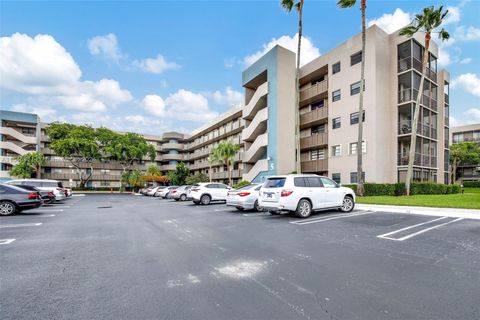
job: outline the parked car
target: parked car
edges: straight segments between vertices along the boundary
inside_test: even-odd
[[[72,196],[72,194],[73,194],[71,189],[69,188],[64,188],[65,194],[67,198]]]
[[[169,187],[165,187],[157,191],[155,195],[156,197],[160,197],[164,199],[168,198],[170,193],[171,192],[177,188],[179,187],[177,186],[167,186]]]
[[[146,195],[147,191],[155,187],[152,186],[150,187],[146,187],[139,190],[139,193],[143,195]]]
[[[159,186],[157,187],[149,188],[146,193],[145,195],[150,196],[155,196],[155,194],[157,191],[163,189],[161,188],[166,188],[163,186]]]
[[[312,212],[317,210],[338,209],[344,212],[350,212],[354,209],[355,203],[355,194],[353,190],[349,188],[343,187],[327,177],[304,174],[297,175],[291,174],[292,175],[272,176],[267,179],[260,190],[259,201],[259,205],[265,210],[275,214],[281,211],[287,211],[294,212],[299,218],[307,218]]]
[[[228,206],[232,206],[241,211],[244,210],[251,210],[260,211],[260,208],[258,200],[259,195],[259,191],[262,185],[258,184],[251,184],[236,190],[232,190],[228,191],[227,195],[226,204]]]
[[[60,201],[66,199],[65,193],[64,191],[62,182],[56,180],[34,179],[19,179],[15,180],[11,180],[5,183],[12,185],[28,185],[36,187],[42,191],[48,191],[52,192],[55,196],[55,201]]]
[[[170,196],[170,197],[176,201],[185,201],[190,199],[189,194],[188,195],[189,189],[193,186],[187,185],[183,185],[185,186],[181,186],[176,189],[171,191]]]
[[[26,190],[19,187],[13,186],[15,185],[0,184],[0,215],[7,216],[5,215],[10,215],[16,212],[18,213],[24,210],[32,209],[37,208],[44,204],[39,193],[35,191]]]
[[[34,192],[38,192],[44,202],[44,204],[47,204],[55,202],[55,195],[50,191],[42,191],[36,187],[28,185],[17,185],[17,187],[21,188],[28,191]]]
[[[213,201],[226,201],[228,191],[232,189],[225,184],[217,183],[199,183],[192,186],[190,190],[190,196],[195,204],[199,204],[200,203],[204,205],[208,205]]]

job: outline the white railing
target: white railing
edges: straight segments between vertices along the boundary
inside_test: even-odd
[[[265,148],[268,144],[268,132],[258,136],[256,140],[252,143],[248,150],[245,151],[243,155],[243,161],[248,163],[255,162],[260,157],[261,157],[262,150],[261,149]]]
[[[258,105],[259,102],[261,98],[268,94],[268,82],[265,82],[257,88],[257,89],[247,105],[244,108],[242,114],[243,119],[247,118],[251,118],[253,113],[257,109]]]
[[[258,112],[250,123],[247,128],[243,129],[242,134],[242,139],[245,141],[252,140],[256,138],[254,134],[262,123],[268,120],[268,108],[263,108]],[[258,137],[258,132],[257,135]]]

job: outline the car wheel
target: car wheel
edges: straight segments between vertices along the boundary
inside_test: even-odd
[[[180,200],[182,201],[186,201],[186,196],[187,195],[183,194],[180,196]]]
[[[1,203],[0,201],[0,215],[5,216],[13,214],[16,210],[16,208],[14,204],[10,202],[6,201],[2,201]]]
[[[351,212],[354,208],[354,202],[353,198],[349,195],[348,195],[344,197],[342,205],[339,209],[341,211],[346,213]]]
[[[254,211],[258,212],[261,211],[261,207],[260,207],[257,199],[254,204]]]
[[[204,205],[206,205],[210,204],[211,200],[211,197],[208,195],[202,195],[201,199],[201,203]]]
[[[201,202],[200,201],[194,200],[193,199],[193,203],[197,205]]]
[[[270,211],[268,212],[272,215],[279,215],[282,213],[279,211]]]
[[[310,201],[309,201],[305,199],[301,199],[297,205],[296,214],[299,218],[305,218],[309,217],[312,211],[312,207]]]
[[[236,207],[236,209],[240,211],[244,211],[244,208],[240,207]]]
[[[180,199],[176,198],[174,200],[178,202]]]

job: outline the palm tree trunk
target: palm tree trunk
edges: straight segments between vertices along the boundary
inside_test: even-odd
[[[457,161],[455,159],[452,165],[452,179],[451,184],[455,184],[456,178]]]
[[[416,140],[418,121],[419,116],[420,112],[420,105],[421,99],[423,95],[423,86],[427,67],[429,50],[429,46],[431,35],[427,32],[425,35],[425,48],[423,56],[422,73],[419,89],[418,95],[416,101],[412,126],[411,140],[410,145],[409,155],[409,159],[406,178],[405,189],[406,195],[409,196],[410,194],[410,187],[413,174],[413,167],[415,158],[416,144]]]
[[[296,151],[295,156],[295,164],[297,173],[301,173],[301,164],[300,160],[301,155],[300,144],[300,117],[299,113],[300,89],[299,73],[300,67],[301,44],[301,40],[303,31],[303,19],[302,21],[303,5],[304,1],[300,0],[299,4],[298,13],[299,17],[298,24],[298,46],[297,50],[296,73],[296,91],[295,114],[295,147]]]
[[[229,181],[229,185],[232,186],[232,178],[231,165],[230,161],[227,161],[227,166]]]
[[[212,182],[212,163],[209,163],[209,182]]]
[[[366,48],[366,25],[365,18],[366,4],[366,0],[362,0],[361,3],[362,37],[362,52],[361,71],[359,103],[359,109],[358,113],[359,121],[358,129],[357,150],[357,195],[364,196],[363,166],[363,101],[364,94],[365,76],[365,70]]]
[[[39,179],[41,178],[41,165],[37,165],[36,168],[36,178]]]

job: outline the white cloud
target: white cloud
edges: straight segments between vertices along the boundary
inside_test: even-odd
[[[459,61],[461,64],[468,64],[472,62],[472,58],[468,57],[469,58],[465,58]]]
[[[88,46],[89,50],[92,55],[101,56],[113,61],[118,62],[122,57],[121,53],[118,46],[118,42],[115,34],[110,33],[103,36],[96,36],[88,40]]]
[[[478,123],[480,122],[480,107],[473,107],[461,113],[461,120],[457,120],[457,117],[454,117],[450,115],[450,127],[454,127],[471,124]]]
[[[44,121],[52,121],[56,118],[57,114],[56,110],[50,107],[46,106],[33,106],[25,104],[21,103],[23,104],[16,104],[11,107],[12,112],[13,111],[31,113],[37,114],[43,122]]]
[[[470,121],[476,123],[480,122],[480,108],[471,108],[464,112],[464,115],[466,115]]]
[[[463,26],[460,26],[455,29],[455,38],[462,41],[473,41],[480,40],[480,29],[472,26],[467,27]]]
[[[296,53],[298,46],[298,33],[293,37],[285,35],[280,37],[281,38],[273,39],[268,43],[262,45],[262,50],[258,51],[251,55],[246,56],[244,59],[244,65],[249,66],[252,64],[273,48],[277,45],[279,45],[287,49]],[[320,56],[320,52],[318,48],[314,46],[312,41],[309,38],[302,36],[302,40],[301,55],[300,59],[301,61],[301,66]]]
[[[449,65],[452,63],[452,59],[449,53],[441,46],[439,46],[438,49],[438,61],[437,61],[439,66],[443,66],[444,67]]]
[[[211,96],[214,101],[218,104],[220,105],[233,106],[243,105],[244,103],[244,96],[241,92],[234,90],[229,86],[227,86],[224,92],[218,91],[218,90],[212,93]]]
[[[162,55],[158,55],[154,58],[149,58],[141,60],[136,60],[132,62],[133,66],[145,72],[157,74],[160,74],[167,70],[173,69],[172,70],[180,68],[179,64],[172,62],[167,62]]]
[[[402,28],[411,23],[412,19],[413,19],[413,15],[407,12],[405,12],[401,9],[397,7],[393,14],[384,14],[380,17],[367,22],[368,27],[369,27],[375,24],[389,34],[394,32]]]
[[[443,21],[442,25],[448,25],[446,24],[456,23],[460,21],[461,20],[461,16],[460,7],[447,6],[446,9],[448,10],[448,14],[447,15]]]
[[[142,105],[146,112],[152,115],[157,117],[161,117],[165,116],[165,103],[163,99],[160,96],[156,95],[146,95],[142,101]]]
[[[59,106],[79,110],[83,112],[105,112],[109,106],[113,106],[132,100],[132,96],[128,90],[122,89],[117,81],[109,79],[102,79],[98,81],[81,81],[81,70],[70,54],[50,35],[38,35],[32,38],[27,35],[15,33],[10,37],[0,37],[0,86],[8,90],[32,96],[36,99],[50,106]]]
[[[451,81],[451,84],[452,88],[458,88],[463,90],[475,96],[480,97],[480,78],[475,74],[471,73],[467,73],[459,76],[455,78]]]

